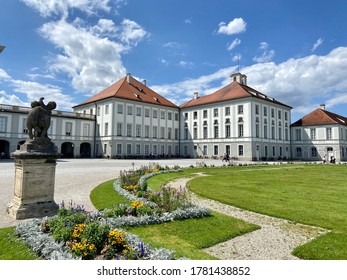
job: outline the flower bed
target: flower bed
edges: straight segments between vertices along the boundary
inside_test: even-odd
[[[50,218],[38,219],[18,225],[16,229],[18,235],[39,255],[47,259],[174,259],[174,252],[163,248],[154,249],[148,244],[144,244],[140,238],[124,231],[120,227],[126,227],[156,224],[178,220],[204,217],[210,215],[209,209],[198,206],[192,205],[185,187],[177,190],[162,186],[161,192],[154,192],[147,187],[146,179],[156,174],[168,172],[180,172],[176,170],[161,169],[158,165],[155,169],[146,167],[133,171],[121,172],[121,176],[114,182],[114,187],[117,192],[131,201],[130,205],[126,204],[121,204],[102,211],[87,213],[83,207],[73,205],[71,201],[67,208],[63,202],[56,217]]]

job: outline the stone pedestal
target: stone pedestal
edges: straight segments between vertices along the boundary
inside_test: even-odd
[[[47,138],[37,138],[39,139],[28,140],[15,152],[10,155],[14,158],[15,166],[14,195],[12,201],[7,208],[7,213],[15,219],[20,219],[35,218],[56,215],[59,206],[54,201],[54,191],[55,177],[56,159],[60,156],[55,150],[54,144]]]

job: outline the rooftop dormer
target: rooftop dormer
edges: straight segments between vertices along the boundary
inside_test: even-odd
[[[235,73],[230,76],[231,82],[235,82],[234,81],[238,82],[238,83],[243,85],[247,85],[247,76],[238,72],[239,73]]]

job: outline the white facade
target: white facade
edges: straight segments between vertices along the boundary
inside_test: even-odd
[[[319,125],[296,127],[292,127],[292,158],[299,160],[307,160],[318,161],[325,160],[329,162],[332,157],[339,161],[347,161],[347,126],[338,124],[332,125],[326,125]]]
[[[245,98],[181,109],[181,148],[183,155],[187,154],[196,157],[219,157],[227,153],[232,158],[243,160],[276,160],[290,157],[290,108],[266,101],[263,101],[253,97]]]
[[[96,112],[97,131],[96,138],[96,156],[102,156],[112,158],[128,158],[156,156],[164,157],[179,156],[179,109],[171,107],[157,105],[118,98],[110,98],[103,100],[76,107],[75,111],[81,113],[93,110]]]

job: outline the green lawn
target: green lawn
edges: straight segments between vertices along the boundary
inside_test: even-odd
[[[33,260],[38,259],[37,255],[30,250],[24,243],[20,241],[20,239],[15,236],[15,229],[14,227],[11,227],[7,228],[1,228],[0,231],[0,260]]]
[[[268,215],[279,217],[306,224],[317,226],[333,230],[332,232],[296,249],[294,253],[298,257],[306,259],[347,259],[347,184],[346,177],[347,165],[280,165],[271,167],[253,167],[211,168],[187,170],[178,176],[190,176],[194,172],[204,172],[210,176],[196,178],[189,182],[192,191],[201,196],[213,199],[221,202]],[[158,187],[160,180],[167,181],[166,174],[149,179],[149,186],[153,182],[153,188]]]

